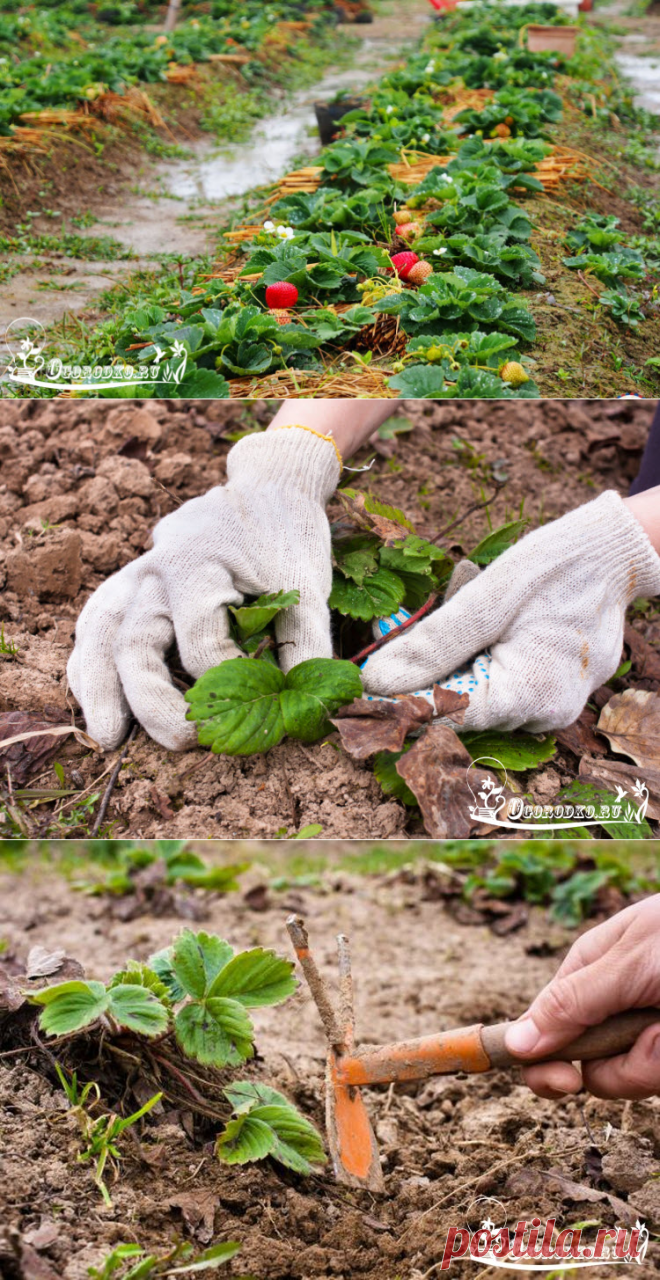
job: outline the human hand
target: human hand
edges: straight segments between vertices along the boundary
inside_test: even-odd
[[[152,549],[108,579],[92,596],[78,617],[75,647],[67,665],[69,684],[84,713],[88,732],[106,749],[117,746],[125,736],[132,714],[155,740],[168,749],[183,749],[197,742],[196,727],[185,719],[187,704],[170,679],[164,656],[175,639],[184,669],[196,678],[226,659],[241,655],[230,636],[227,605],[241,605],[244,596],[298,588],[301,603],[279,614],[275,626],[282,670],[312,657],[332,657],[328,600],[332,577],[329,527],[324,507],[338,481],[341,469],[334,444],[311,431],[293,427],[241,439],[228,454],[227,484],[189,501],[156,524]]]
[[[443,606],[369,658],[361,670],[366,692],[382,696],[423,691],[435,682],[470,696],[464,728],[483,729],[496,726],[511,730],[523,727],[535,733],[565,727],[576,719],[593,691],[615,673],[621,658],[626,607],[635,597],[660,593],[660,559],[640,522],[615,491],[610,492],[526,536],[460,589]]]
[[[590,1027],[598,1025],[611,1015],[637,1008],[660,1006],[660,893],[624,910],[582,935],[574,944],[555,976],[506,1034],[506,1049],[522,1058],[550,1056]],[[639,1099],[660,1094],[660,1021],[644,1030],[629,1053],[581,1064],[581,1069],[570,1063],[554,1062],[524,1067],[524,1080],[539,1097],[553,1099],[584,1089],[601,1098]]]

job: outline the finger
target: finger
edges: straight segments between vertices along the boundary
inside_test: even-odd
[[[630,995],[621,981],[621,960],[615,947],[597,961],[565,976],[554,978],[534,1001],[527,1012],[507,1030],[505,1038],[506,1047],[517,1056],[524,1058],[550,1056],[554,1050],[567,1045],[588,1027],[598,1025],[611,1015],[627,1007]]]
[[[197,737],[194,725],[186,720],[187,705],[181,693],[173,685],[163,657],[175,637],[166,591],[161,577],[148,570],[142,572],[139,589],[117,633],[114,648],[115,660],[126,698],[135,716],[151,737],[169,750],[182,750],[195,744]]]
[[[562,1062],[555,1062],[536,1066],[526,1067],[523,1071],[523,1078],[528,1087],[539,1097],[552,1100],[560,1098],[568,1094],[575,1094],[581,1090],[583,1081],[580,1071],[574,1064]]]
[[[331,658],[333,654],[332,643],[330,613],[327,602],[322,593],[311,586],[301,589],[301,603],[279,613],[275,621],[276,638],[279,646],[278,657],[280,667],[285,673],[301,662],[314,658]]]
[[[627,1054],[583,1064],[583,1075],[585,1087],[595,1096],[606,1099],[619,1098],[631,1100],[639,1100],[660,1094],[660,1024],[654,1024],[643,1031],[632,1048]]]
[[[242,594],[237,590],[227,569],[217,561],[209,560],[193,572],[179,576],[168,584],[172,619],[179,652],[184,669],[196,678],[228,659],[242,656],[241,651],[231,637],[227,604],[240,605],[243,600]]]
[[[115,639],[135,591],[135,576],[124,569],[109,579],[93,595],[83,609],[77,621],[75,646],[67,665],[67,675],[70,687],[83,712],[88,733],[107,751],[120,744],[126,735],[131,717],[130,711],[116,666],[113,652]]]
[[[470,582],[479,576],[481,571],[478,565],[467,559],[461,559],[455,566],[445,592],[444,601],[447,604],[457,592]]]

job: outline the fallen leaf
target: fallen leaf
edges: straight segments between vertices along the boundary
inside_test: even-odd
[[[51,950],[41,945],[35,945],[28,953],[26,965],[26,978],[32,979],[53,974],[61,968],[65,955],[65,951],[60,949]]]
[[[471,764],[471,756],[451,728],[436,722],[429,726],[407,753],[397,761],[396,769],[416,797],[421,809],[426,831],[433,839],[468,838],[479,820],[471,817],[469,811],[477,802],[474,789],[488,781],[490,787],[499,787],[497,780],[489,771],[477,768],[470,769],[470,786],[466,777]],[[510,794],[503,792],[507,800],[511,798]]]
[[[638,1215],[636,1211],[624,1201],[611,1193],[598,1190],[586,1184],[582,1184],[566,1177],[559,1169],[551,1169],[540,1174],[551,1190],[554,1186],[561,1191],[563,1198],[576,1202],[586,1202],[590,1203],[607,1202],[621,1219],[625,1223],[634,1225]]]
[[[630,765],[614,760],[595,760],[586,755],[580,760],[579,774],[586,781],[600,787],[604,785],[614,792],[619,785],[629,792],[637,780],[645,782],[649,792],[649,800],[645,816],[655,819],[660,819],[660,764],[655,769],[645,765],[643,772],[643,778],[639,778],[642,771],[635,765]]]
[[[25,741],[16,742],[6,748],[2,746],[3,741],[24,733],[52,729],[53,722],[41,714],[27,711],[11,711],[0,714],[0,770],[4,773],[8,767],[11,771],[12,784],[16,787],[22,787],[30,777],[37,773],[49,763],[61,748],[59,738],[50,734],[37,735]],[[62,712],[56,717],[61,720]]]
[[[402,541],[415,530],[403,515],[402,519],[405,523],[391,519],[382,514],[367,510],[367,495],[361,493],[349,494],[340,490],[337,495],[359,525],[363,528],[376,534],[382,539],[386,546]]]
[[[435,711],[437,716],[450,719],[458,725],[463,725],[469,702],[469,694],[459,694],[435,684],[433,688]]]
[[[660,697],[656,693],[638,689],[629,689],[620,694],[615,694],[602,709],[597,729],[607,737],[613,750],[630,757],[641,768],[655,769],[660,767]]]
[[[46,1250],[52,1246],[59,1238],[59,1229],[53,1221],[43,1220],[39,1226],[25,1233],[24,1238],[25,1242],[36,1250],[41,1251]]]
[[[429,722],[433,716],[433,709],[427,699],[406,695],[392,701],[359,699],[341,708],[332,722],[339,731],[343,748],[355,759],[364,759],[382,750],[395,752],[402,749],[407,735],[411,730]]]
[[[586,706],[576,721],[562,730],[555,733],[556,742],[579,757],[587,753],[591,755],[605,755],[607,751],[606,743],[598,738],[594,732],[598,718],[597,714]]]
[[[6,1013],[14,1013],[26,1003],[26,999],[22,993],[19,985],[15,978],[4,969],[0,967],[0,1016]]]
[[[215,1211],[219,1201],[218,1196],[208,1190],[198,1192],[182,1192],[168,1199],[167,1203],[168,1207],[179,1209],[187,1226],[199,1243],[206,1244],[213,1239]]]
[[[624,633],[624,642],[628,647],[632,664],[635,671],[640,677],[660,682],[660,654],[630,625],[626,625]]]

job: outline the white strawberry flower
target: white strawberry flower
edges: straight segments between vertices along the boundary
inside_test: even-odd
[[[275,230],[275,224],[270,220],[266,220],[263,225],[263,229],[268,232],[271,232]]]
[[[283,240],[289,240],[293,238],[295,234],[295,232],[293,228],[289,226],[279,225],[276,230],[276,234]]]
[[[447,253],[447,247],[437,248],[432,250],[433,256],[441,256]]]
[[[430,135],[427,131],[422,137],[421,140],[424,145],[430,141]]]

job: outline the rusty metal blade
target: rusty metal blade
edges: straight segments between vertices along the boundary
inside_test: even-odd
[[[340,1083],[337,1078],[337,1055],[332,1049],[328,1055],[326,1079],[326,1119],[327,1137],[335,1175],[338,1181],[351,1186],[379,1192],[384,1191],[384,1180],[376,1140],[364,1101],[358,1088]]]

